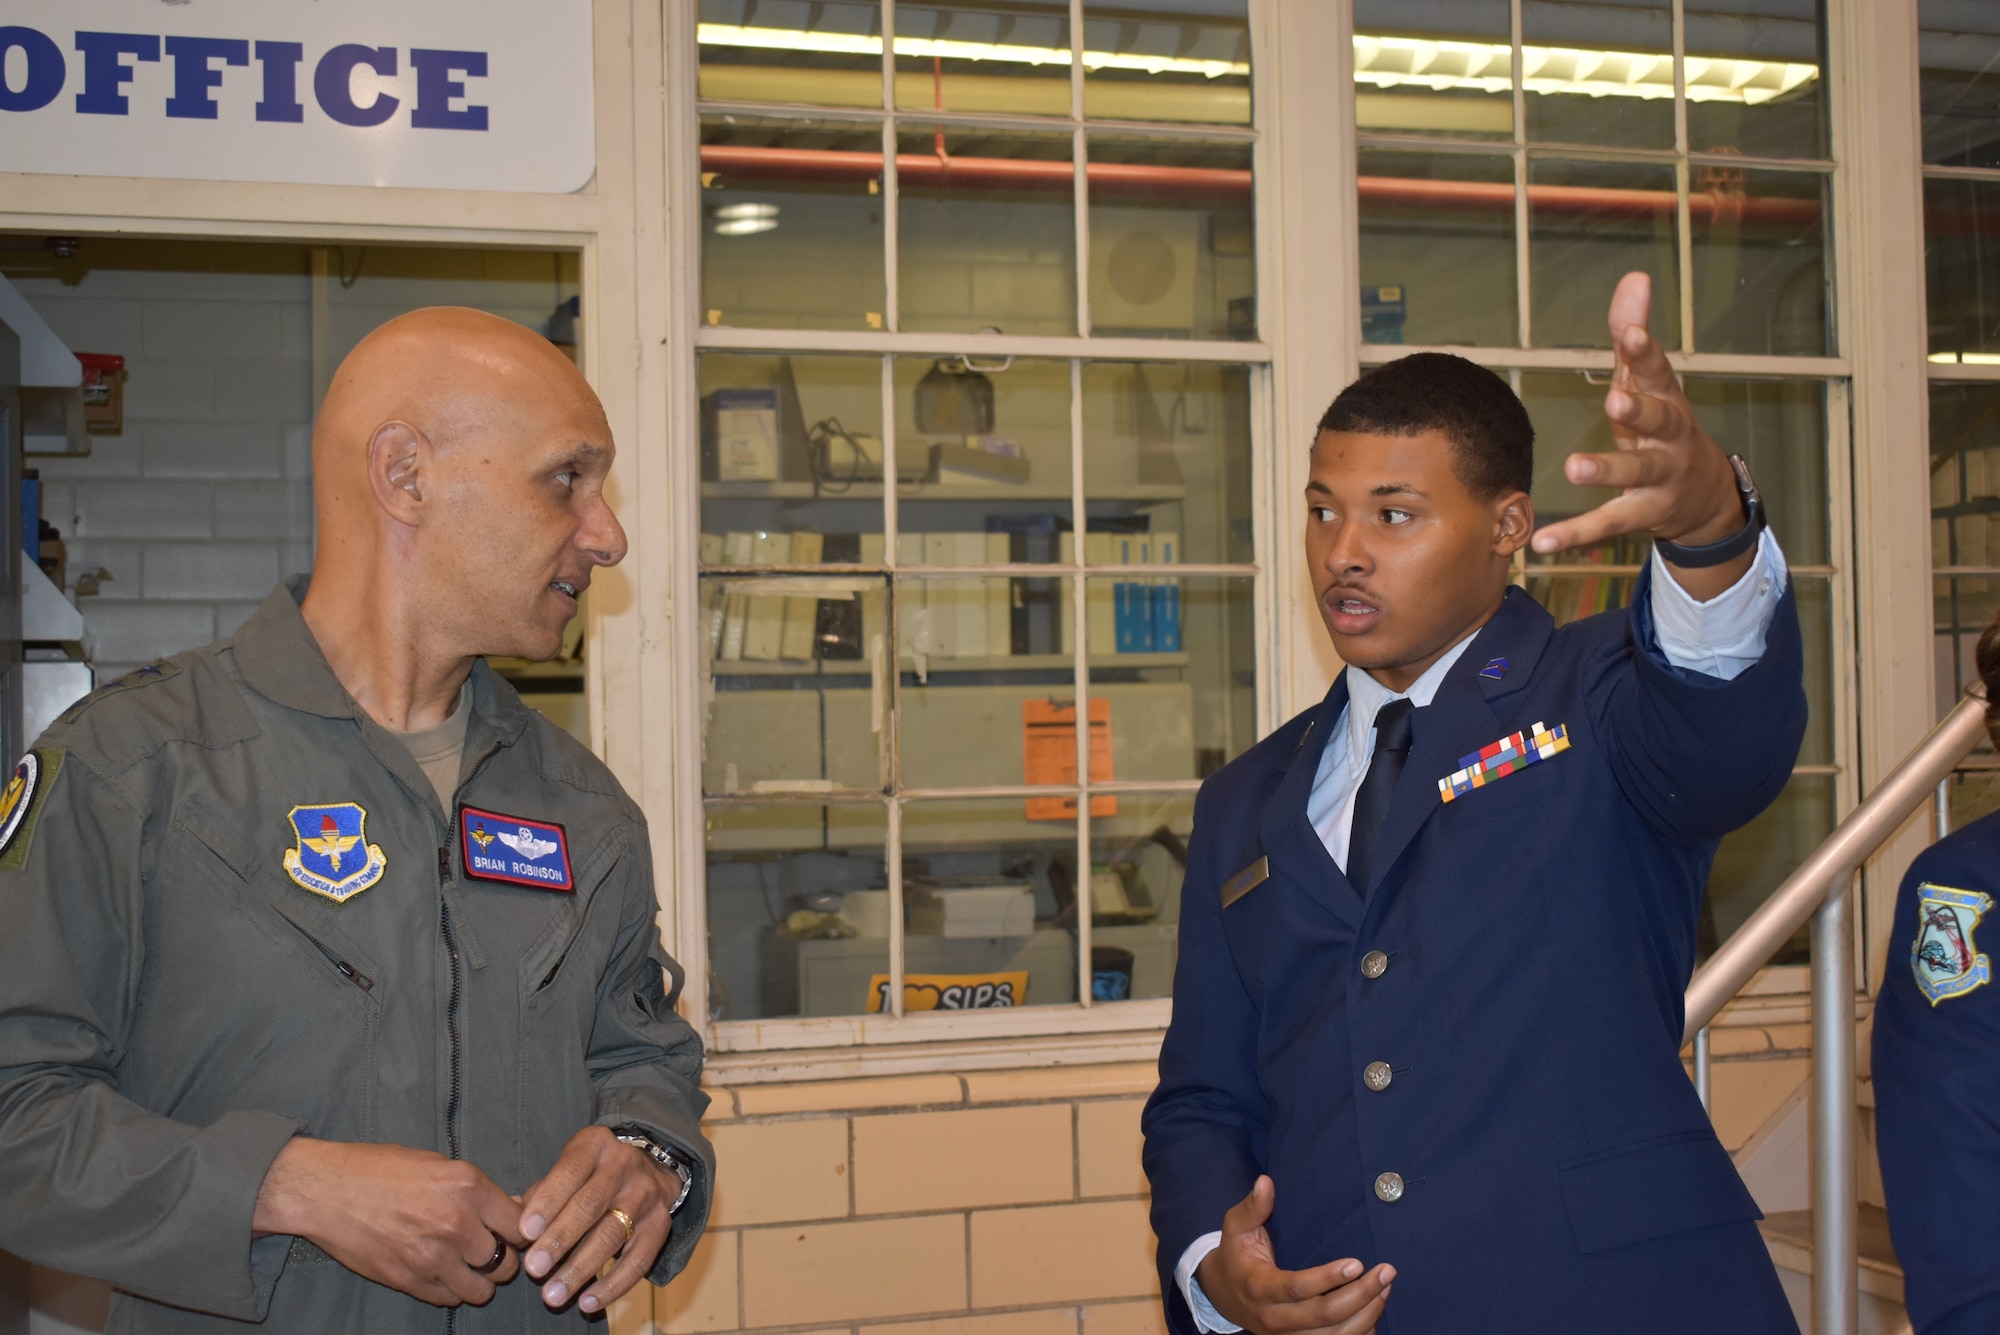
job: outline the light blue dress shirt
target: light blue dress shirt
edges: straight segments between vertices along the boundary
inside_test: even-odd
[[[1658,646],[1671,665],[1728,681],[1762,658],[1768,630],[1786,586],[1789,567],[1772,533],[1766,528],[1751,566],[1734,585],[1706,602],[1697,601],[1669,574],[1656,550],[1652,557],[1652,609]],[[1429,705],[1446,675],[1475,636],[1471,634],[1450,649],[1403,693],[1396,693],[1352,665],[1344,670],[1350,700],[1323,751],[1307,807],[1308,817],[1332,859],[1345,871],[1355,796],[1374,750],[1376,713],[1389,701],[1407,697],[1419,708]],[[1221,1242],[1219,1229],[1193,1241],[1176,1264],[1175,1277],[1201,1330],[1226,1335],[1242,1329],[1214,1310],[1193,1275],[1199,1265]]]

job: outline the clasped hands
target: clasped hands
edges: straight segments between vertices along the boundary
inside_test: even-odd
[[[286,1234],[305,1237],[351,1271],[436,1306],[482,1305],[525,1267],[549,1308],[561,1308],[574,1297],[584,1312],[599,1312],[643,1279],[672,1231],[671,1211],[680,1183],[638,1149],[618,1141],[606,1127],[592,1126],[575,1133],[550,1171],[518,1198],[507,1194],[474,1164],[403,1146],[292,1139],[274,1160],[257,1199],[252,1229],[259,1235]],[[598,1275],[615,1256],[617,1265]]]

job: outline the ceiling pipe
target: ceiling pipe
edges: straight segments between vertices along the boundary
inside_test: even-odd
[[[883,159],[879,152],[714,144],[701,147],[701,169],[735,182],[852,184],[880,177]],[[1149,164],[1089,162],[1086,169],[1093,198],[1138,198],[1246,205],[1251,197],[1252,177],[1250,170]],[[1069,160],[995,158],[901,153],[895,158],[899,178],[905,186],[1070,191],[1075,172]],[[1362,203],[1377,207],[1488,213],[1511,212],[1515,187],[1506,182],[1474,182],[1364,176],[1356,181]],[[1529,208],[1541,216],[1644,219],[1671,215],[1677,206],[1673,191],[1557,185],[1529,185]],[[1818,223],[1821,209],[1817,200],[1710,190],[1690,195],[1690,211],[1696,222],[1804,229]]]

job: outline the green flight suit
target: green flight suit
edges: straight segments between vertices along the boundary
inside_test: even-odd
[[[299,610],[303,579],[276,590],[232,639],[137,671],[76,705],[35,744],[33,793],[0,803],[0,1093],[0,1247],[52,1267],[115,1284],[111,1332],[213,1332],[260,1319],[279,1332],[552,1331],[585,1326],[580,1312],[547,1313],[533,1282],[517,1277],[484,1308],[438,1309],[357,1276],[302,1239],[251,1236],[253,1205],[270,1162],[293,1134],[457,1152],[513,1194],[537,1181],[580,1127],[636,1123],[701,1167],[651,1279],[664,1283],[684,1266],[707,1218],[715,1166],[700,1120],[700,1040],[673,1009],[683,975],[660,946],[644,817],[601,762],[530,708],[481,661],[472,673],[471,714],[456,803],[563,829],[574,889],[566,893],[469,877],[456,822],[401,741],[368,718],[334,677]],[[313,889],[291,872],[313,832],[294,807],[359,808],[364,832],[340,852],[335,894]]]

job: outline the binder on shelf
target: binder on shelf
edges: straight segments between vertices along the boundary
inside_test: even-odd
[[[1181,620],[1181,581],[1170,577],[1154,577],[1149,587],[1154,652],[1177,653],[1182,649]],[[1151,534],[1151,561],[1157,565],[1175,565],[1178,561],[1178,535],[1170,531]]]
[[[723,565],[726,546],[724,536],[720,534],[705,532],[700,535],[700,563],[705,566]]]
[[[986,620],[986,653],[993,657],[1006,657],[1013,653],[1012,635],[1014,582],[1007,576],[988,576],[982,582]],[[1011,559],[1011,544],[1008,533],[989,532],[978,536],[984,539],[985,562],[990,565],[1008,564]]]
[[[925,580],[925,603],[927,611],[932,655],[941,658],[960,657],[959,587],[956,583],[933,578]],[[953,564],[956,550],[954,536],[948,532],[924,534],[922,560],[926,565],[947,566]]]
[[[782,598],[781,639],[779,657],[784,660],[809,661],[815,657],[815,635],[819,612],[819,600],[813,596],[789,595]],[[794,532],[790,539],[789,563],[795,565],[817,565],[822,562],[824,545],[822,535],[810,532]]]
[[[1110,578],[1096,577],[1086,581],[1086,648],[1092,657],[1110,656],[1118,652],[1116,582]],[[1102,568],[1120,564],[1119,539],[1128,536],[1108,533],[1086,533],[1084,548],[1087,566],[1102,574]]]
[[[1151,652],[1153,647],[1150,590],[1144,578],[1125,578],[1113,583],[1115,651],[1121,654]],[[1146,564],[1147,548],[1146,535],[1119,534],[1114,536],[1117,565],[1130,567]]]
[[[860,596],[860,656],[865,657],[878,637],[886,638],[888,618],[888,595],[886,583],[871,581],[871,588]],[[858,547],[860,563],[866,566],[880,566],[886,564],[886,539],[882,533],[860,534]]]
[[[740,592],[728,592],[724,598],[723,622],[719,636],[717,658],[732,661],[742,660],[750,605],[750,596]],[[725,534],[723,563],[732,566],[749,565],[754,561],[755,535],[749,532],[735,531]]]
[[[746,595],[747,603],[741,655],[746,661],[778,661],[782,656],[786,598],[778,595],[750,593]],[[754,534],[751,565],[782,565],[789,560],[791,549],[790,534],[759,531]]]
[[[982,577],[950,580],[945,587],[950,589],[955,621],[954,656],[962,658],[983,658],[993,652],[988,643],[989,614],[986,606],[990,581]],[[949,565],[975,567],[987,563],[987,536],[982,532],[957,532],[950,534],[952,555]]]

